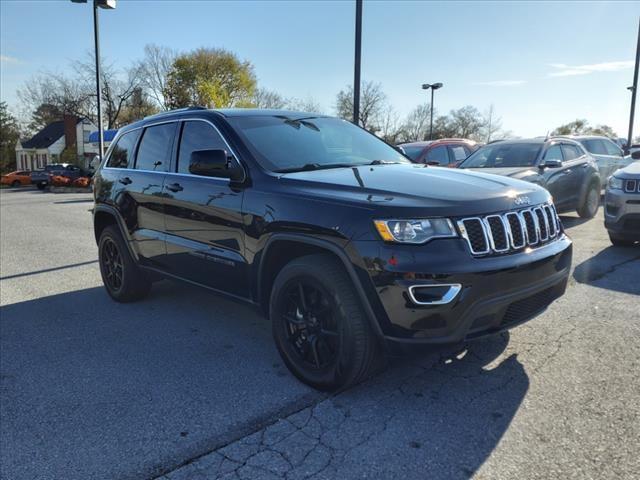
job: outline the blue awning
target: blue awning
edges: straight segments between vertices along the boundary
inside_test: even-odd
[[[117,129],[112,129],[110,130],[104,130],[103,133],[104,140],[105,142],[109,142],[113,140],[118,131]],[[89,138],[89,142],[92,143],[97,143],[99,142],[99,138],[98,131],[95,131],[90,133]]]

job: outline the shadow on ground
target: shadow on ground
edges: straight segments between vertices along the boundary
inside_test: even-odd
[[[626,247],[609,246],[575,267],[573,276],[576,281],[598,287],[633,294],[640,295],[640,282],[637,275],[640,270],[640,245]],[[615,272],[617,275],[609,275]]]

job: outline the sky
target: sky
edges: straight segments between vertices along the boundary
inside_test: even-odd
[[[484,112],[492,105],[504,128],[519,136],[542,136],[559,125],[583,117],[591,124],[609,124],[621,136],[626,136],[628,125],[633,69],[640,14],[640,2],[476,2],[363,1],[362,78],[381,84],[396,112],[403,116],[427,99],[427,93],[420,88],[423,83],[443,82],[444,87],[436,92],[435,109],[438,114],[470,104]],[[259,85],[289,97],[316,100],[327,113],[334,113],[335,95],[353,81],[355,3],[349,0],[313,2],[239,1],[117,0],[117,9],[100,11],[101,56],[123,70],[142,55],[145,44],[154,43],[185,52],[200,47],[222,47],[253,63]],[[45,72],[65,72],[73,60],[83,58],[93,47],[92,9],[90,5],[61,1],[0,0],[0,98],[18,112],[17,89],[33,75]],[[634,136],[640,134],[640,114],[635,115]]]

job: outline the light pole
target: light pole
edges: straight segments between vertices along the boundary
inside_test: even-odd
[[[116,9],[116,0],[93,0],[93,13],[94,35],[94,39],[96,71],[96,91],[97,113],[99,140],[99,156],[101,160],[104,153],[104,141],[101,106],[101,84],[100,65],[99,42],[99,35],[98,12],[98,8],[109,9]],[[74,3],[87,3],[88,0],[70,0]]]
[[[635,64],[633,85],[627,88],[632,92],[629,127],[628,134],[627,146],[629,150],[633,142],[632,136],[633,134],[633,128],[635,108],[636,95],[638,87],[638,74],[640,59],[640,21],[639,19],[638,35]]]
[[[360,81],[361,65],[361,43],[362,21],[362,0],[356,0],[355,31],[355,50],[354,67],[353,108],[353,123],[359,126],[360,87],[361,79]]]
[[[443,87],[443,83],[435,83],[433,84],[423,84],[422,89],[426,90],[431,89],[431,94],[430,117],[430,123],[429,140],[432,140],[433,124],[434,99],[434,91]]]

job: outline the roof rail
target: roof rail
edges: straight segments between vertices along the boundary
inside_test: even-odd
[[[203,106],[191,106],[189,107],[188,107],[166,111],[144,117],[145,120],[154,118],[158,118],[166,115],[176,113],[197,110],[207,110],[207,108]]]

